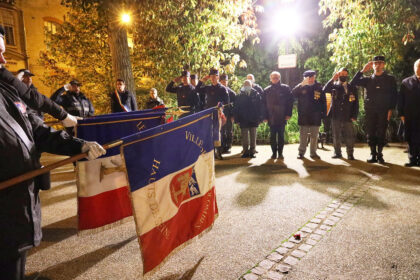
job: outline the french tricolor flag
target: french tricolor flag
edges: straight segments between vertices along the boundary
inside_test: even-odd
[[[131,194],[133,210],[142,256],[145,274],[152,271],[160,265],[174,250],[205,231],[213,225],[218,213],[215,192],[215,181],[213,145],[214,137],[213,126],[218,123],[217,109],[208,109],[173,122],[150,129],[122,139],[124,143],[121,148],[127,172]]]
[[[125,168],[120,152],[120,148],[116,147],[108,150],[106,155],[93,161],[78,161],[77,166],[78,210],[78,229],[85,232],[102,230],[122,222],[124,219],[132,216],[132,210],[130,196]],[[160,125],[165,119],[165,110],[149,110],[124,113],[118,113],[99,116],[78,122],[77,133],[77,137],[90,141],[96,141],[101,144],[109,143],[140,131]]]

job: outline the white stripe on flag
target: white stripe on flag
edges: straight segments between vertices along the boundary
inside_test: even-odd
[[[172,179],[178,174],[193,167],[199,188],[200,194],[183,201],[181,205],[191,200],[205,195],[211,188],[215,186],[214,167],[214,160],[213,149],[212,151],[201,155],[199,157],[195,163],[182,169],[170,174],[159,180],[139,189],[132,193],[133,206],[135,213],[136,224],[138,228],[137,232],[140,235],[144,234],[175,216],[178,211],[178,207],[173,201],[170,187]]]
[[[120,188],[128,185],[126,176],[125,167],[120,154],[109,157],[101,158],[91,161],[80,161],[77,163],[78,173],[78,186],[79,190],[78,195],[80,197],[88,197],[97,195],[102,193]]]

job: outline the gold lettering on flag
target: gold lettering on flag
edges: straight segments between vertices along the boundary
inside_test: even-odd
[[[185,131],[186,135],[186,140],[193,143],[194,144],[198,147],[200,148],[200,153],[203,154],[205,153],[205,151],[203,147],[203,140],[199,138],[199,137],[195,135],[191,132],[187,131]]]
[[[165,239],[169,239],[170,234],[169,230],[165,224],[163,224],[163,221],[159,214],[159,205],[156,199],[156,188],[155,184],[152,184],[153,187],[148,189],[147,194],[147,196],[149,207],[153,216],[154,221],[155,225],[164,237]],[[154,159],[152,165],[152,170],[150,174],[149,183],[150,184],[156,181],[156,175],[159,169],[160,165],[160,161]]]

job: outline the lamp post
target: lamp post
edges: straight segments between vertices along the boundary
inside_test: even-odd
[[[296,68],[296,54],[290,54],[289,51],[290,46],[290,42],[301,29],[301,22],[299,14],[294,7],[285,3],[281,8],[281,10],[275,14],[272,18],[270,26],[270,31],[274,36],[275,40],[284,42],[284,47],[285,55],[279,55],[279,63],[278,65],[279,69],[284,69],[284,82],[288,84],[291,82],[290,75],[290,69]]]
[[[122,79],[125,81],[126,87],[129,91],[135,93],[135,87],[130,56],[130,50],[128,44],[127,31],[127,27],[132,23],[131,14],[127,12],[119,13],[113,11],[117,11],[116,6],[112,5],[107,9],[109,11],[108,16],[108,31],[109,37],[108,41],[109,43],[112,60],[112,68],[114,81],[117,79]],[[115,21],[116,18],[120,20]]]

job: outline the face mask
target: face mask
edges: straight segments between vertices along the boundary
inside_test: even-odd
[[[248,94],[251,92],[252,87],[248,86],[244,86],[243,88],[242,86],[242,90]]]
[[[346,82],[348,77],[346,76],[340,76],[339,79],[341,82]]]

